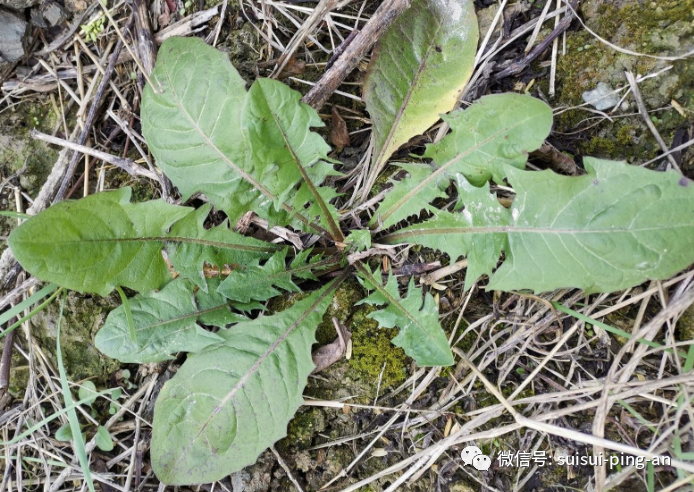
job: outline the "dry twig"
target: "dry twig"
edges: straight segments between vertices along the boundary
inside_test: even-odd
[[[36,130],[31,130],[29,135],[34,138],[52,144],[61,146],[65,148],[86,154],[118,167],[134,177],[143,177],[158,181],[158,175],[137,165],[131,160],[119,157],[62,139],[41,133]]]
[[[368,22],[345,49],[343,53],[301,100],[315,109],[320,108],[348,75],[352,72],[361,59],[386,30],[405,9],[409,7],[410,0],[384,0]]]

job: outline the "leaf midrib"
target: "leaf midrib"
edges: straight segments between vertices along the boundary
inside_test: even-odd
[[[281,248],[268,245],[267,247],[244,245],[207,240],[203,239],[171,236],[144,236],[146,237],[124,238],[83,239],[75,240],[64,240],[57,243],[55,241],[45,242],[34,240],[31,241],[32,245],[68,245],[88,243],[126,243],[130,242],[139,243],[155,242],[168,243],[189,243],[224,249],[239,250],[253,252],[272,253],[276,252]]]
[[[392,125],[377,158],[375,169],[380,169],[382,167],[383,161],[389,157],[384,155],[392,140],[398,126],[398,122],[402,119],[409,104],[412,94],[414,93],[424,68],[429,60],[432,50],[436,44],[436,38],[444,22],[439,22],[437,26],[427,49],[408,89],[404,97],[401,105],[396,114]],[[434,18],[438,19],[435,14]]]
[[[380,284],[378,280],[365,268],[361,262],[357,262],[356,265],[359,272],[363,274],[375,288],[377,290],[385,297],[386,297],[391,306],[395,307],[405,315],[410,321],[414,325],[425,335],[427,339],[431,341],[428,348],[434,348],[436,344],[433,338],[430,334],[417,319],[408,312],[401,304],[400,299],[397,299],[390,294],[384,286]]]
[[[290,143],[285,131],[278,117],[274,111],[270,110],[269,111],[283,139],[284,143],[292,158],[292,161],[306,184],[329,224],[331,236],[336,242],[344,242],[344,237],[339,227],[336,223],[325,202],[303,166]]]
[[[518,122],[514,125],[501,129],[487,138],[481,141],[474,146],[458,155],[436,169],[429,176],[423,180],[409,192],[404,195],[401,199],[396,202],[387,210],[381,216],[381,222],[384,222],[406,202],[415,196],[435,178],[462,159],[475,152],[485,145],[489,143],[505,132],[509,132],[514,128],[528,121],[535,116],[531,116],[520,122]]]
[[[138,327],[135,331],[138,332],[149,329],[156,328],[177,322],[186,320],[192,318],[196,319],[201,316],[221,309],[229,305],[225,303],[214,307],[187,313],[177,317],[168,319],[155,323]],[[103,342],[107,342],[125,337],[127,337],[127,333],[123,333],[125,334],[110,337],[103,340]],[[175,334],[190,328],[188,327],[184,327],[179,330],[168,334],[167,335]]]
[[[198,432],[185,449],[181,451],[174,465],[175,467],[184,458],[203,433],[212,420],[246,383],[250,377],[254,375],[265,361],[287,338],[317,307],[324,299],[336,289],[347,276],[350,270],[345,270],[342,275],[334,280],[328,285],[323,293],[303,312],[299,318],[286,329],[258,359],[241,377],[229,392],[218,404],[207,419],[202,425]]]
[[[266,283],[270,283],[274,279],[284,277],[291,277],[298,273],[305,271],[310,271],[324,267],[340,263],[341,259],[338,257],[332,257],[314,263],[310,263],[297,267],[284,269],[271,274],[265,274],[266,272],[262,271]],[[258,267],[262,269],[264,267]]]
[[[214,150],[221,158],[225,162],[245,180],[255,188],[262,193],[274,203],[277,199],[268,189],[263,186],[249,174],[244,171],[239,167],[220,150],[201,129],[197,123],[187,111],[181,102],[181,99],[176,92],[168,70],[166,70],[166,76],[176,104],[208,146]],[[305,217],[283,202],[281,205],[283,209],[303,223],[314,229],[320,233],[326,232],[321,227],[310,221]]]
[[[678,225],[668,225],[630,229],[623,228],[607,229],[557,229],[525,227],[505,226],[463,227],[438,227],[400,231],[386,235],[380,239],[387,242],[409,237],[428,235],[463,234],[513,233],[528,234],[567,234],[571,235],[582,234],[598,234],[633,233],[665,230],[683,228],[694,228],[694,224],[682,224]]]

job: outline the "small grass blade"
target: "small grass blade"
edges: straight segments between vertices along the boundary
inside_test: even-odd
[[[59,287],[53,283],[47,285],[37,292],[28,298],[0,315],[0,325],[5,324],[14,317],[22,313],[26,309],[37,303],[42,299],[55,291]]]
[[[647,463],[647,492],[655,492],[655,469],[653,463],[649,460]]]
[[[620,399],[616,401],[622,406],[633,416],[640,422],[650,430],[654,433],[657,433],[657,429],[635,409],[625,401]]]
[[[10,211],[0,211],[0,216],[11,217],[9,218],[25,219],[29,219],[33,216],[27,214],[18,212]]]
[[[63,397],[66,406],[73,406],[67,413],[69,423],[72,430],[73,444],[86,482],[89,488],[90,492],[95,492],[95,488],[89,467],[89,461],[82,436],[76,411],[73,403],[74,403],[63,363],[60,339],[61,326],[63,318],[63,312],[65,304],[65,297],[64,295],[61,304],[57,327],[56,346],[56,354]]]
[[[30,319],[45,308],[54,298],[62,292],[62,287],[55,292],[45,301],[33,310],[27,315],[18,320],[17,322],[10,326],[0,334],[0,339],[21,325],[21,324]]]
[[[79,406],[86,404],[93,399],[94,395],[90,395],[89,397],[65,406],[64,408],[50,415],[26,429],[27,430],[8,441],[0,441],[0,446],[7,447],[18,443],[35,432],[43,426],[54,420],[60,416],[68,412],[73,410]],[[97,393],[100,396],[105,396],[107,397],[114,392],[119,390],[119,388],[111,388]]]
[[[694,367],[694,343],[689,346],[689,347],[683,368],[683,372],[687,373],[688,372],[692,371]]]
[[[599,327],[612,334],[629,339],[632,339],[632,334],[618,328],[616,328],[602,322],[598,321],[572,309],[568,308],[557,302],[552,302],[552,304],[557,310],[565,313],[585,322]],[[643,339],[637,339],[638,342],[653,348],[662,348],[669,353],[673,353],[673,349],[664,348],[664,346],[656,342]],[[681,351],[677,351],[677,355],[681,357],[686,358],[688,355]]]

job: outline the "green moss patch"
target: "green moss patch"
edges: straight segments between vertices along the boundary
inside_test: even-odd
[[[352,354],[349,364],[356,376],[366,381],[371,381],[376,385],[382,372],[381,388],[386,388],[402,383],[406,376],[406,364],[407,358],[403,350],[392,345],[391,341],[397,334],[397,329],[380,328],[377,322],[367,316],[376,309],[370,306],[362,306],[354,314],[350,325],[352,332],[353,347]]]
[[[627,85],[625,70],[640,75],[657,72],[672,64],[672,69],[639,83],[640,92],[656,126],[666,142],[671,142],[676,130],[694,122],[694,65],[688,60],[668,61],[622,53],[604,44],[584,29],[567,32],[566,54],[558,57],[555,107],[570,107],[583,104],[582,93],[593,89],[601,82],[607,83],[614,89]],[[638,53],[662,56],[678,55],[694,49],[694,0],[677,1],[673,0],[639,2],[635,0],[621,0],[612,2],[589,0],[582,5],[581,14],[589,28],[616,45]],[[643,162],[656,156],[660,149],[640,115],[626,116],[637,111],[633,96],[628,96],[623,106],[613,116],[613,122],[606,119],[595,125],[599,117],[581,109],[566,111],[556,116],[555,129],[559,137],[564,133],[577,154],[634,162]],[[670,104],[673,99],[684,109],[684,117]]]

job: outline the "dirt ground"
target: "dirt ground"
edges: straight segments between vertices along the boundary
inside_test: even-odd
[[[478,286],[463,292],[463,270],[441,279],[437,296],[443,325],[462,358],[451,368],[420,369],[389,341],[397,334],[367,317],[372,307],[354,304],[365,294],[356,280],[341,286],[316,336],[321,345],[336,339],[331,317],[336,317],[352,334],[351,356],[310,377],[303,406],[289,425],[287,436],[260,456],[257,463],[218,482],[189,489],[257,492],[281,490],[378,491],[402,489],[417,491],[590,491],[600,489],[625,491],[694,490],[694,374],[667,351],[628,349],[626,337],[608,333],[599,322],[631,334],[647,326],[661,343],[689,351],[694,334],[694,307],[679,303],[694,277],[691,271],[614,294],[588,295],[571,289],[535,295],[487,292]],[[482,50],[489,54],[478,66],[465,98],[470,102],[487,93],[528,92],[551,105],[556,116],[548,151],[531,155],[531,166],[582,173],[582,157],[590,155],[663,170],[667,163],[653,126],[672,155],[684,175],[694,179],[694,154],[687,146],[694,131],[694,0],[586,0],[578,3],[577,20],[516,74],[498,75],[525,56],[533,21],[544,19],[533,46],[539,45],[556,27],[554,11],[567,16],[566,2],[549,0],[476,1]],[[30,129],[72,140],[86,116],[97,60],[103,65],[119,36],[109,23],[93,23],[100,11],[82,0],[0,0],[0,9],[11,10],[27,23],[22,56],[9,62],[0,57],[0,210],[25,212],[58,162],[69,153],[30,138]],[[61,337],[65,367],[75,393],[88,380],[99,390],[120,387],[118,413],[105,397],[80,410],[96,486],[104,492],[120,490],[163,490],[148,461],[153,403],[162,385],[174,375],[186,356],[156,365],[122,364],[99,353],[92,341],[110,311],[121,303],[117,293],[107,298],[69,293]],[[17,330],[11,347],[10,383],[0,399],[0,439],[6,443],[63,406],[55,352],[59,302],[53,302]],[[227,4],[218,43],[247,81],[270,74],[282,52],[265,41],[268,32],[285,45],[317,5],[312,2],[272,2],[244,0]],[[87,490],[73,446],[55,435],[68,422],[63,414],[0,449],[1,492],[19,490]],[[133,60],[117,64],[86,145],[136,160],[142,156],[106,110],[114,112],[139,134],[139,105],[143,81]],[[370,122],[359,92],[365,61],[329,101],[338,107],[350,133],[349,145],[332,153],[346,173],[358,166],[369,142]],[[82,158],[69,188],[72,197],[133,185],[136,202],[159,196],[158,184],[134,177],[90,157],[87,173]],[[217,26],[219,5],[209,1],[148,1],[155,35],[180,19],[211,11],[196,35],[208,36]],[[320,77],[333,49],[324,52],[307,40],[280,78],[301,93]],[[310,37],[330,48],[332,29],[346,36],[359,16],[370,17],[379,1],[349,2],[330,23],[319,23]],[[603,449],[601,439],[671,457],[676,463],[641,463],[629,453]],[[47,55],[40,51],[75,22],[93,31]],[[465,465],[460,453],[473,444],[493,460],[488,472]],[[449,258],[425,249],[410,252],[404,263],[449,265]],[[104,425],[117,444],[111,452],[95,448],[96,425]],[[532,424],[520,425],[481,378],[480,374]],[[624,72],[634,73],[648,121],[641,112]],[[399,157],[420,152],[436,130],[400,151]],[[6,239],[18,219],[0,216],[0,235]],[[596,322],[555,311],[550,301],[556,301]],[[287,295],[274,300],[269,308],[278,312],[294,299]],[[55,81],[54,72],[79,69],[81,76]],[[124,3],[114,10],[116,19],[126,19],[131,11]],[[328,124],[323,135],[329,137],[331,117],[328,105],[319,112]],[[594,466],[598,449],[604,453],[605,466]],[[595,90],[606,97],[594,102]],[[3,297],[13,286],[3,285]]]

